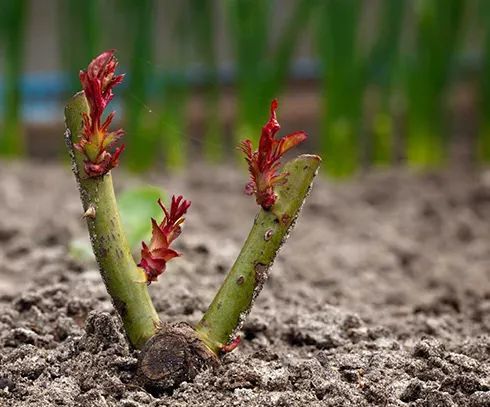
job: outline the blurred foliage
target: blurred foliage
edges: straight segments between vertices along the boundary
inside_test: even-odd
[[[68,76],[69,80],[69,95],[77,92],[80,88],[80,82],[77,74],[83,68],[87,66],[87,62],[100,52],[101,44],[101,20],[99,2],[98,0],[58,0],[58,8],[60,15],[59,22],[60,37],[59,35],[62,60],[63,65],[66,71],[70,73]]]
[[[276,98],[286,83],[296,47],[307,26],[311,13],[317,5],[317,0],[295,0],[291,11],[283,27],[276,28],[277,40],[272,44],[272,37],[275,20],[275,13],[273,7],[273,2],[260,0],[227,0],[225,4],[227,9],[229,26],[235,59],[237,98],[237,141],[247,138],[257,145],[260,134],[260,130],[268,115],[268,107],[272,99]]]
[[[337,177],[349,176],[357,170],[360,163],[360,130],[364,76],[364,68],[357,43],[361,0],[324,0],[321,5],[317,18],[318,45],[321,62],[321,77],[323,84],[323,103],[322,126],[320,140],[322,155],[328,158],[323,166],[325,170]]]
[[[148,243],[151,237],[151,223],[149,219],[153,218],[160,222],[163,217],[163,212],[157,203],[158,199],[162,199],[168,205],[166,192],[156,187],[148,186],[142,186],[128,189],[117,195],[118,205],[123,226],[129,245],[135,254],[140,250],[142,240]],[[72,256],[82,261],[86,261],[95,260],[88,237],[74,239],[70,242],[69,249]]]
[[[163,216],[163,212],[157,202],[160,198],[168,204],[166,195],[164,191],[158,188],[150,186],[145,186],[126,190],[118,195],[118,205],[123,225],[130,247],[134,250],[138,250],[143,240],[148,241],[151,236],[151,224],[148,219],[154,218],[159,222]]]
[[[160,83],[157,87],[159,95],[159,113],[157,132],[161,141],[161,148],[165,166],[170,169],[179,169],[184,167],[188,153],[188,137],[186,124],[186,109],[190,84],[186,67],[189,63],[191,51],[192,31],[188,29],[192,24],[190,17],[190,8],[191,4],[189,0],[183,0],[177,3],[170,0],[165,0],[166,10],[170,14],[169,18],[170,22],[167,33],[172,39],[178,39],[177,47],[172,54],[164,55],[163,67],[169,66],[169,70],[163,70],[158,77]]]
[[[482,162],[490,163],[490,75],[488,74],[490,71],[490,2],[486,0],[480,0],[478,6],[477,10],[483,30],[482,59],[482,67],[480,77],[480,87],[479,100],[481,108],[481,116],[477,147],[478,157]]]
[[[150,168],[154,163],[154,153],[157,149],[158,139],[149,126],[145,113],[148,108],[144,101],[148,100],[152,80],[153,66],[153,54],[155,34],[155,0],[120,0],[118,4],[122,16],[121,23],[125,28],[121,35],[130,54],[127,60],[129,64],[127,68],[127,87],[125,93],[125,129],[126,133],[125,140],[127,147],[124,160],[130,169],[138,171]]]
[[[3,63],[4,76],[3,79],[3,92],[4,110],[2,120],[2,126],[0,126],[0,155],[7,156],[15,156],[24,153],[24,139],[21,120],[21,80],[23,71],[24,51],[24,47],[25,43],[24,38],[29,2],[26,0],[0,0],[0,38],[5,57]]]
[[[105,48],[116,48],[127,79],[120,89],[124,105],[117,117],[126,131],[124,161],[133,171],[144,171],[158,164],[173,169],[184,168],[191,154],[198,152],[207,160],[216,163],[234,156],[231,151],[239,139],[250,138],[256,145],[272,99],[281,95],[294,74],[299,83],[320,94],[319,133],[311,135],[309,148],[325,156],[324,169],[333,177],[349,177],[367,165],[390,165],[401,156],[412,166],[427,168],[440,166],[445,162],[452,130],[447,127],[448,94],[457,82],[463,59],[470,55],[474,66],[470,79],[476,83],[477,103],[480,119],[475,154],[484,162],[490,162],[490,80],[487,73],[490,68],[490,0],[110,0],[56,0],[60,48],[64,71],[70,79],[68,93],[79,89],[77,72]],[[21,116],[21,94],[26,25],[29,4],[28,0],[0,0],[0,32],[3,72],[0,153],[6,155],[20,154],[24,151]],[[234,94],[236,110],[222,108],[230,94]],[[200,106],[199,119],[189,123],[190,111],[195,116],[196,106]],[[309,58],[310,70],[305,69],[303,55]],[[228,112],[235,113],[233,123],[229,123]]]
[[[218,163],[223,157],[223,153],[222,124],[220,119],[219,108],[220,89],[219,85],[217,53],[215,41],[216,32],[215,9],[212,1],[194,0],[190,0],[190,21],[194,28],[190,34],[195,45],[199,61],[204,66],[203,75],[203,81],[205,89],[205,120],[203,140],[203,152],[206,159],[211,162]]]
[[[406,150],[407,160],[409,164],[420,167],[436,167],[444,161],[446,154],[448,141],[447,139],[448,129],[443,126],[443,120],[444,96],[453,66],[453,60],[459,43],[458,36],[462,24],[464,13],[465,0],[418,0],[415,5],[415,40],[414,53],[408,57],[404,64],[407,70],[406,75],[405,91],[407,96],[408,130],[406,140]]]
[[[367,80],[373,84],[378,97],[378,108],[371,119],[370,136],[370,158],[375,165],[385,165],[392,164],[394,160],[395,150],[394,128],[393,94],[400,85],[399,74],[401,36],[406,7],[406,0],[381,0],[379,15],[378,29],[375,43],[367,60],[369,72]]]

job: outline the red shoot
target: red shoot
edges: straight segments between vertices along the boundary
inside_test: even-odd
[[[115,149],[113,153],[107,151],[125,134],[122,129],[111,132],[107,131],[115,113],[111,112],[101,124],[102,114],[113,97],[113,87],[122,82],[124,75],[114,75],[118,63],[114,55],[114,49],[102,53],[89,64],[86,71],[80,71],[80,79],[84,93],[90,108],[90,115],[84,114],[83,119],[83,131],[79,142],[75,144],[75,148],[85,156],[84,167],[86,174],[90,177],[96,177],[104,175],[118,165],[118,159],[124,148],[124,145]]]
[[[280,139],[275,139],[274,136],[279,131],[280,126],[276,118],[276,110],[278,106],[278,102],[275,98],[271,104],[271,115],[269,120],[262,129],[258,151],[253,151],[253,147],[250,140],[246,140],[241,143],[239,148],[244,152],[246,161],[248,162],[250,175],[250,180],[245,188],[245,193],[249,195],[255,194],[257,203],[267,210],[273,206],[277,198],[274,189],[274,185],[283,185],[287,180],[287,173],[279,173],[280,163],[280,159],[286,152],[306,139],[307,135],[302,131],[295,132]]]
[[[240,336],[236,336],[232,341],[225,345],[222,345],[220,348],[220,352],[223,354],[228,353],[232,351],[239,345],[241,341],[241,337]]]
[[[141,260],[137,266],[144,269],[148,284],[157,280],[158,276],[166,270],[166,262],[181,255],[169,247],[174,240],[181,234],[181,225],[184,221],[184,216],[191,204],[189,200],[184,200],[182,195],[177,197],[173,196],[169,213],[159,198],[158,203],[162,209],[165,215],[163,221],[159,224],[152,217],[152,237],[149,246],[142,241]]]

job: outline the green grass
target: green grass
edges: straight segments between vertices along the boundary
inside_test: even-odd
[[[323,98],[323,107],[321,121],[320,148],[321,154],[325,159],[324,170],[332,176],[340,178],[350,176],[359,170],[361,141],[360,136],[360,126],[362,114],[362,102],[365,74],[357,40],[361,5],[360,0],[326,0],[321,2],[321,6],[317,15],[316,28],[321,66],[321,75]]]
[[[483,35],[482,48],[482,67],[479,79],[480,84],[479,89],[479,103],[481,111],[481,118],[477,141],[477,156],[480,161],[484,163],[490,163],[490,74],[490,2],[484,0],[480,0],[478,4],[479,24],[482,30]]]
[[[408,68],[406,79],[406,90],[408,108],[407,113],[408,132],[406,139],[406,154],[408,164],[414,167],[423,168],[432,168],[437,167],[444,163],[447,153],[448,133],[444,126],[442,117],[446,91],[453,65],[454,54],[457,49],[461,23],[463,18],[464,0],[425,0],[417,3],[415,11],[416,25],[417,30],[416,34],[414,54],[412,58],[405,60]]]
[[[202,151],[205,159],[209,162],[218,163],[223,159],[224,145],[222,126],[219,109],[220,90],[219,86],[217,54],[215,45],[216,25],[218,23],[215,18],[214,5],[214,0],[190,0],[190,18],[192,22],[193,29],[191,33],[192,41],[200,62],[203,64],[204,72],[204,78],[205,119],[203,135]]]
[[[147,113],[148,109],[146,101],[148,100],[149,88],[153,78],[153,51],[155,32],[155,8],[156,4],[154,0],[140,0],[136,2],[132,0],[125,0],[120,3],[125,29],[124,37],[129,47],[130,54],[125,57],[129,68],[127,79],[128,85],[125,91],[125,128],[126,132],[125,141],[128,147],[125,152],[125,161],[130,169],[134,171],[143,171],[149,169],[155,164],[158,141],[157,135],[151,129]]]
[[[286,85],[296,47],[309,22],[311,15],[317,4],[317,0],[296,0],[283,26],[279,30],[276,41],[272,40],[272,29],[275,12],[270,1],[258,0],[226,0],[228,23],[235,57],[237,100],[237,120],[236,141],[250,139],[256,146],[260,135],[260,130],[268,116],[268,107],[272,99],[276,98]]]
[[[371,139],[370,146],[372,163],[377,166],[385,166],[393,163],[394,153],[394,123],[391,102],[394,90],[399,86],[399,53],[401,42],[401,37],[406,8],[406,0],[382,0],[380,10],[379,21],[376,27],[377,31],[375,44],[367,60],[369,65],[370,75],[369,79],[376,89],[379,99],[379,106],[372,120],[370,131]]]
[[[2,120],[3,125],[0,129],[0,155],[11,157],[22,155],[25,150],[22,120],[21,115],[21,79],[23,71],[24,53],[24,38],[27,19],[27,10],[29,3],[27,0],[0,0],[0,25],[1,43],[4,48],[5,56],[3,63],[4,75],[4,92],[3,97],[5,108]]]
[[[102,30],[101,19],[102,9],[98,0],[58,0],[58,9],[60,14],[59,23],[60,43],[62,62],[64,70],[70,73],[68,94],[72,94],[80,90],[80,84],[78,74],[80,70],[86,68],[89,62],[103,51],[101,48],[102,36]]]

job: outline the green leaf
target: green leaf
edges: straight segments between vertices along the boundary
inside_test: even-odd
[[[120,214],[125,232],[131,249],[135,251],[139,248],[143,240],[148,241],[151,236],[151,219],[152,217],[159,221],[161,220],[163,214],[161,209],[157,203],[158,199],[166,200],[166,195],[164,191],[156,187],[148,186],[127,189],[117,197]]]
[[[151,236],[151,219],[152,217],[159,221],[162,219],[162,211],[157,203],[158,199],[166,200],[166,195],[164,191],[156,187],[147,186],[128,189],[121,193],[118,198],[118,205],[125,233],[132,251],[137,253],[143,240],[148,242]],[[90,241],[87,237],[73,239],[69,245],[69,252],[73,257],[82,262],[89,262],[95,260]]]

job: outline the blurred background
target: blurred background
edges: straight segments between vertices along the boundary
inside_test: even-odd
[[[117,121],[126,129],[124,162],[132,171],[145,171],[156,166],[178,170],[194,159],[218,164],[238,159],[235,147],[240,139],[249,138],[257,142],[274,96],[280,99],[279,119],[284,133],[305,129],[311,136],[301,149],[321,154],[325,159],[324,170],[330,177],[345,178],[376,167],[408,166],[428,170],[450,166],[475,167],[490,161],[490,0],[0,0],[0,156],[60,160],[64,158],[63,131],[63,106],[68,97],[79,89],[78,72],[103,50],[116,48],[121,72],[128,73],[124,84],[118,88],[110,110],[117,110]]]

